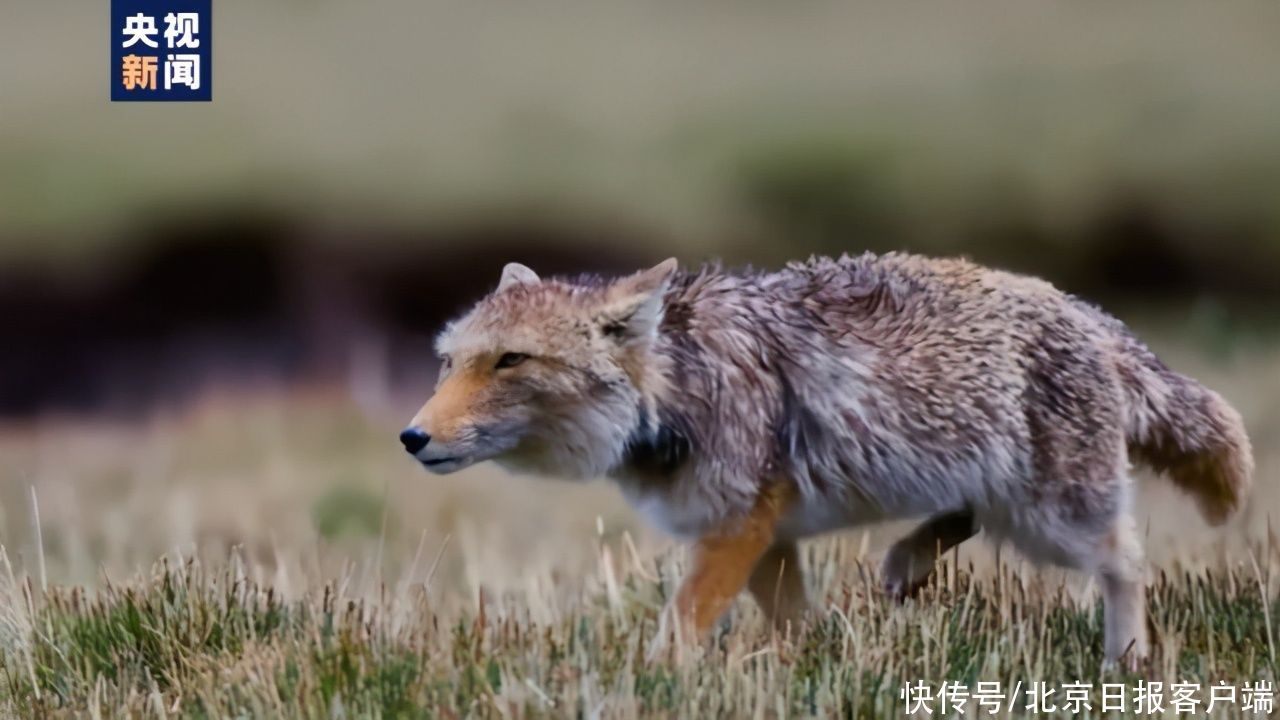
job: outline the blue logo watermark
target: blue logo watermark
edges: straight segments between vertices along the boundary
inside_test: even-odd
[[[211,0],[111,0],[111,100],[116,101],[208,101],[212,100],[211,23]]]

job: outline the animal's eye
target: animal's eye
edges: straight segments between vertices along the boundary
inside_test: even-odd
[[[518,365],[528,359],[528,355],[521,353],[513,353],[509,352],[502,355],[498,360],[495,366],[496,369],[509,368]]]
[[[441,356],[441,365],[442,369],[447,370],[451,369],[452,365],[452,360],[451,356]]]

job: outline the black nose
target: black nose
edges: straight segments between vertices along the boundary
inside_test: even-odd
[[[426,446],[430,440],[430,436],[422,430],[416,427],[410,427],[400,433],[399,438],[408,453],[415,454]]]

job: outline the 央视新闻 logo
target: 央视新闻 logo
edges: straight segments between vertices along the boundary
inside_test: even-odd
[[[211,0],[111,0],[111,100],[116,101],[211,101]]]

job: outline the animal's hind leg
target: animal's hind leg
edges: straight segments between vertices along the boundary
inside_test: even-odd
[[[1127,487],[1117,484],[1110,487],[1094,487],[1095,493],[1086,504],[1071,506],[1058,498],[1022,506],[1020,515],[1005,519],[1014,521],[1002,529],[1018,549],[1032,560],[1051,563],[1096,574],[1100,582],[1104,606],[1104,651],[1107,662],[1123,661],[1133,669],[1148,655],[1148,641],[1145,611],[1144,560],[1135,524],[1128,510]],[[998,518],[984,518],[984,523],[996,524]],[[1079,500],[1078,495],[1067,494],[1067,498]]]
[[[885,591],[891,596],[900,600],[913,595],[926,584],[933,572],[938,558],[952,548],[976,534],[978,527],[971,512],[966,510],[936,516],[928,520],[909,535],[893,545],[886,556],[882,566],[882,581]]]
[[[1123,661],[1133,668],[1147,657],[1148,644],[1143,567],[1144,563],[1142,547],[1132,517],[1127,514],[1119,517],[1101,547],[1102,556],[1098,571],[1104,596],[1105,654],[1107,661]]]

